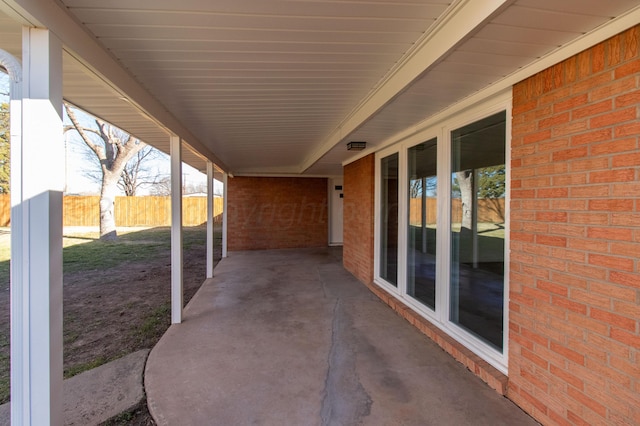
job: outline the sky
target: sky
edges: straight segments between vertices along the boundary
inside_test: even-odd
[[[94,167],[92,162],[87,159],[87,149],[83,146],[84,142],[77,136],[77,132],[70,132],[65,136],[66,148],[67,151],[66,156],[66,194],[79,194],[86,195],[99,193],[100,187],[99,183],[90,177],[86,172],[89,169],[97,170]],[[201,186],[206,185],[206,175],[200,172],[187,164],[183,163],[182,167],[183,171],[183,185],[188,187],[191,186]],[[158,178],[166,177],[170,176],[170,163],[169,156],[158,151],[158,158],[149,161],[148,166]],[[149,195],[150,187],[142,187],[137,195]],[[214,188],[214,194],[218,188],[221,193],[221,183],[218,183]]]
[[[100,189],[99,182],[94,179],[88,171],[98,172],[98,167],[94,155],[88,148],[76,131],[72,130],[65,133],[66,160],[67,158],[66,169],[66,194],[98,194]],[[159,179],[170,177],[170,157],[157,150],[152,159],[146,160],[144,165],[150,172],[150,177]],[[183,186],[188,187],[200,186],[206,188],[206,175],[183,162],[182,170]],[[92,116],[82,112],[76,114],[81,125],[88,127],[95,127]],[[139,188],[137,195],[149,195],[150,186]],[[71,123],[64,111],[64,125]],[[214,194],[218,188],[214,187]]]
[[[75,130],[65,133],[66,165],[66,194],[99,194],[100,184],[89,176],[87,170],[93,170],[98,171],[96,167],[87,156],[87,147]],[[183,186],[206,186],[206,175],[183,162]],[[157,173],[159,177],[170,177],[170,164],[168,155],[158,152],[157,157],[148,163],[148,167]],[[0,71],[0,102],[9,102],[9,79],[5,73]],[[222,193],[222,183],[214,179],[214,194]],[[142,188],[137,195],[149,195],[149,188]],[[71,124],[65,112],[64,124]],[[84,118],[78,118],[82,121],[92,120],[87,114]]]

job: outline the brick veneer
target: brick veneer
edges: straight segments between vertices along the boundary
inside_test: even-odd
[[[640,148],[639,144],[640,64],[640,27],[635,27],[516,85],[513,90],[510,298],[509,397],[544,424],[640,424]]]
[[[328,183],[326,178],[275,178],[253,177],[235,177],[228,180],[228,250],[244,250],[319,247],[328,245],[328,228],[327,215]]]
[[[373,279],[374,251],[374,190],[375,168],[375,155],[371,154],[344,167],[344,199],[343,208],[344,224],[343,247],[343,263],[345,268],[361,281],[365,283],[371,283]]]

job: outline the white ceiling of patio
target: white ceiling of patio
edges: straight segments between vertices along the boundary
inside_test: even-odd
[[[342,163],[355,155],[345,148],[350,140],[366,141],[371,149],[407,128],[521,69],[615,18],[638,14],[638,0],[520,0],[516,1],[374,0],[63,0],[58,3],[45,0],[0,0],[0,47],[20,57],[21,23],[47,26],[62,39],[64,46],[64,95],[67,100],[166,151],[169,132],[178,134],[202,154],[186,153],[184,160],[202,170],[205,155],[233,174],[282,174],[341,175]]]

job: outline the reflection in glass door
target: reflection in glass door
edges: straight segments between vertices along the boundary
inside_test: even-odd
[[[407,293],[433,310],[435,310],[436,278],[436,257],[437,175],[436,161],[437,155],[437,140],[433,139],[408,149],[409,203],[408,244],[407,259]]]
[[[506,114],[501,112],[456,130],[452,132],[451,249],[450,320],[466,329],[501,351],[503,346],[504,255],[505,187],[505,148]]]
[[[397,286],[398,267],[398,163],[399,155],[396,153],[381,160],[381,176],[380,233],[380,277],[392,285]]]

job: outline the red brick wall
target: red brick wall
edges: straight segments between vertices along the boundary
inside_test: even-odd
[[[639,144],[640,64],[640,27],[636,27],[517,84],[513,91],[513,105],[510,306],[509,386],[508,396],[544,424],[640,424],[640,148]]]
[[[375,156],[371,154],[344,167],[344,202],[343,206],[344,224],[343,261],[344,267],[363,283],[369,283],[373,282],[374,246],[374,190],[375,168]]]
[[[244,250],[319,247],[328,245],[328,224],[327,220],[328,208],[328,183],[326,178],[274,178],[252,177],[235,177],[228,180],[228,250]]]

